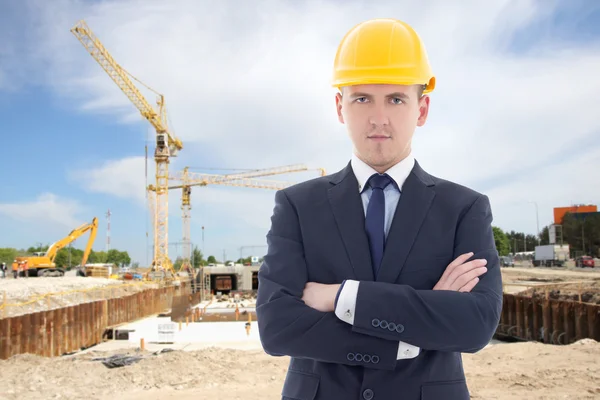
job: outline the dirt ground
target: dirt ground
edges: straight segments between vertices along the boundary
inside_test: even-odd
[[[531,267],[521,268],[502,268],[504,291],[508,293],[518,293],[539,296],[544,296],[547,289],[550,298],[554,299],[579,301],[579,296],[581,293],[581,301],[589,303],[600,304],[600,270],[596,269],[568,268],[535,268]]]
[[[36,277],[12,279],[13,278],[0,279],[0,305],[3,300],[5,305],[0,313],[0,318],[9,317],[58,308],[99,299],[110,298],[136,292],[147,288],[149,284],[129,283],[113,279],[70,276],[62,277]],[[48,295],[51,293],[64,293],[59,295]]]
[[[198,400],[205,399],[251,400],[278,399],[287,368],[288,357],[273,358],[260,351],[247,351],[210,348],[198,351],[176,351],[159,354],[130,352],[130,355],[143,355],[143,359],[131,365],[110,369],[92,358],[105,357],[111,354],[94,352],[53,359],[48,359],[31,355],[21,355],[0,362],[0,399],[14,400],[45,399],[121,399],[125,400],[158,399]],[[464,364],[472,399],[504,399],[508,400],[539,399],[600,399],[600,344],[588,338],[567,346],[556,346],[537,343],[504,343],[492,345],[476,354],[464,354]]]
[[[176,351],[159,354],[121,351],[102,353],[95,351],[51,359],[30,355],[20,355],[0,362],[0,400],[31,399],[97,399],[152,400],[241,399],[248,400],[279,399],[288,363],[288,357],[274,358],[263,352],[210,348],[197,351]],[[502,343],[492,345],[476,354],[464,354],[463,359],[472,399],[504,399],[508,400],[539,399],[600,399],[600,343],[589,339],[585,339],[567,346],[557,346],[538,343]],[[561,287],[554,288],[558,296],[581,290],[579,285],[564,286],[568,282],[587,280],[584,293],[597,293],[600,288],[600,269],[592,270],[549,268],[502,268],[505,289],[515,292],[550,283],[561,283]],[[60,278],[59,287],[56,277],[46,282],[35,277],[28,282],[21,280],[0,282],[0,295],[4,289],[12,301],[21,301],[28,297],[53,291],[114,284],[115,281],[85,278]],[[119,368],[110,369],[94,358],[111,356],[115,354],[126,354],[143,357],[139,362]],[[48,302],[28,305],[44,309]],[[217,302],[219,307],[230,306],[227,302]],[[85,298],[78,297],[67,301],[81,301]]]

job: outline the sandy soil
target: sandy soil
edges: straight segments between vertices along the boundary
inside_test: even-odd
[[[564,300],[569,299],[578,301],[580,292],[582,296],[582,301],[591,303],[600,304],[600,270],[596,269],[590,269],[574,268],[570,269],[560,268],[518,268],[502,268],[502,274],[505,293],[522,293],[531,295],[536,290],[536,294],[544,293],[547,287],[551,298]]]
[[[0,317],[8,317],[62,307],[98,299],[111,298],[138,291],[148,287],[148,284],[124,284],[123,281],[111,279],[69,276],[62,277],[38,277],[11,279],[0,279],[0,303],[5,295],[5,302],[4,315],[0,313]],[[64,294],[48,296],[49,293],[64,293]],[[95,288],[99,290],[85,290]]]
[[[563,278],[564,279],[581,279],[588,280],[600,279],[600,268],[590,269],[592,268],[564,268],[554,267],[550,268],[544,267],[515,267],[513,268],[501,268],[503,279],[512,280],[525,277],[545,277],[549,279]]]
[[[105,357],[110,354],[92,352],[69,357],[50,359],[29,355],[21,355],[0,362],[0,399],[121,399],[125,400],[156,399],[170,399],[189,400],[222,398],[251,400],[278,399],[287,367],[288,359],[271,357],[262,352],[210,348],[199,351],[176,351],[159,354],[129,352],[145,356],[142,360],[132,365],[110,370],[94,357]],[[587,339],[567,346],[556,346],[532,343],[495,344],[477,353],[464,355],[464,363],[472,398],[517,400],[530,399],[600,399],[600,343]]]

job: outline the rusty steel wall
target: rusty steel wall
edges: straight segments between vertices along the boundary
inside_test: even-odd
[[[131,295],[86,303],[63,308],[0,319],[0,359],[7,359],[14,355],[28,353],[49,357],[58,356],[92,346],[103,341],[103,335],[107,328],[139,319],[168,310],[171,306],[173,297],[188,292],[189,288],[184,285],[180,287],[167,287],[156,289],[148,289]]]
[[[501,319],[495,335],[500,338],[511,338],[530,341],[538,341],[550,344],[569,344],[584,338],[590,338],[600,342],[600,305],[570,301],[565,301],[540,297],[534,298],[504,293],[503,298],[503,305]]]

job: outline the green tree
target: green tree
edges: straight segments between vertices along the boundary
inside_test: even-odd
[[[535,235],[527,235],[522,232],[511,231],[511,232],[505,234],[508,238],[510,250],[513,253],[521,252],[526,251],[530,252],[535,250],[535,246],[539,245],[539,238]]]
[[[58,251],[54,259],[54,262],[57,268],[68,268],[69,264],[69,259],[68,248],[63,248],[59,250]]]
[[[217,262],[216,258],[212,255],[208,257],[207,262],[209,264],[216,264]]]
[[[500,256],[507,256],[510,252],[510,243],[508,238],[506,234],[498,227],[493,227],[493,233],[497,250]]]
[[[115,264],[121,267],[130,265],[131,259],[127,251],[120,251],[116,249],[111,249],[107,252],[106,263]]]
[[[95,252],[97,251],[92,250],[88,258],[88,263],[107,263],[107,254],[105,251],[101,251]]]
[[[19,253],[18,249],[12,248],[0,248],[0,263],[4,262],[8,265],[6,266],[11,266],[13,261],[15,258]]]
[[[179,271],[180,270],[183,263],[183,258],[181,257],[177,257],[174,263],[173,262],[173,267],[175,271]]]
[[[575,256],[583,254],[587,255],[596,256],[600,255],[600,213],[588,214],[567,213],[564,217],[562,225],[563,233],[563,240],[570,245],[571,255]]]
[[[192,253],[192,259],[191,261],[194,268],[197,268],[201,266],[201,265],[205,265],[205,260],[202,258],[204,257],[200,249],[196,246],[194,246]]]

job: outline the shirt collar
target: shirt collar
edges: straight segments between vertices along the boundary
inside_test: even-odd
[[[401,190],[404,183],[408,177],[414,166],[415,160],[412,151],[408,156],[390,168],[385,172],[394,180],[400,190]],[[359,192],[362,192],[368,180],[373,174],[377,173],[377,171],[360,159],[353,152],[351,160],[351,166],[359,184]]]

